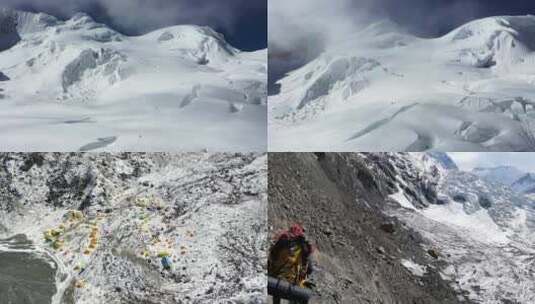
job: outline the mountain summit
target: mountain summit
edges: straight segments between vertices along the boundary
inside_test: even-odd
[[[266,51],[243,52],[229,45],[222,35],[207,27],[188,25],[171,26],[140,36],[127,36],[93,20],[88,14],[80,13],[65,21],[45,14],[2,9],[0,13],[0,71],[3,76],[0,82],[1,113],[10,113],[0,124],[0,136],[5,139],[6,149],[19,151],[36,150],[42,151],[54,146],[56,150],[76,150],[93,143],[90,147],[123,150],[133,147],[146,151],[220,149],[248,150],[265,148],[266,89]],[[29,139],[26,132],[35,136]],[[177,136],[183,140],[176,141]]]

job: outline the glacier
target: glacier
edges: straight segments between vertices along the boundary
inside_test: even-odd
[[[441,258],[447,263],[439,270],[442,277],[450,281],[452,286],[474,303],[532,303],[535,299],[535,291],[531,285],[535,277],[533,255],[535,251],[535,240],[532,235],[535,228],[535,212],[533,208],[533,198],[517,192],[508,186],[499,182],[488,181],[471,172],[448,169],[427,154],[423,153],[412,153],[405,155],[389,155],[390,160],[396,173],[396,184],[405,190],[390,198],[402,208],[391,206],[387,213],[394,215],[403,221],[411,228],[423,235],[429,245],[441,252]],[[430,184],[435,198],[423,204],[414,190],[427,189]],[[404,200],[398,198],[403,194]]]
[[[318,57],[302,67],[289,73],[278,82],[280,93],[269,97],[269,151],[327,151],[340,152],[363,151],[460,151],[534,151],[535,117],[535,97],[533,87],[535,83],[535,16],[524,16],[498,16],[473,21],[460,27],[441,37],[429,39],[417,37],[403,30],[399,25],[387,20],[374,23],[328,45]]]

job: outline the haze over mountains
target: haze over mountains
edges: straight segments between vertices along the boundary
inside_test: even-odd
[[[66,21],[44,14],[36,14],[8,9],[0,9],[0,93],[2,118],[0,124],[1,150],[31,151],[121,150],[133,151],[206,150],[266,150],[266,78],[267,72],[266,51],[242,52],[228,44],[223,36],[206,27],[182,25],[165,28],[140,36],[126,36],[102,24],[97,23],[88,15],[81,13]]]
[[[474,168],[472,172],[475,174],[488,181],[499,183],[506,185],[510,187],[514,190],[522,193],[529,194],[535,194],[535,174],[532,172],[526,172],[512,166],[499,166],[501,167],[481,168]]]

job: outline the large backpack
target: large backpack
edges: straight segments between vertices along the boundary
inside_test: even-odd
[[[268,262],[268,272],[269,276],[287,281],[292,284],[303,287],[307,277],[309,264],[310,246],[305,240],[304,237],[299,237],[294,239],[279,239],[271,249],[270,252]]]

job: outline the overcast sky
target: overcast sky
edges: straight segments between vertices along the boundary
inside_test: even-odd
[[[86,12],[99,22],[103,22],[126,34],[130,35],[144,33],[161,27],[179,24],[188,24],[207,25],[223,33],[232,45],[243,50],[252,50],[263,49],[267,47],[267,0],[1,0],[0,6],[26,10],[45,12],[63,18],[69,18],[75,13],[81,11]]]
[[[450,156],[462,170],[469,171],[476,167],[485,167],[508,166],[513,166],[524,171],[531,172],[535,172],[535,153],[516,153],[512,152],[500,153],[495,152],[479,153],[457,152],[453,153],[448,153]]]

